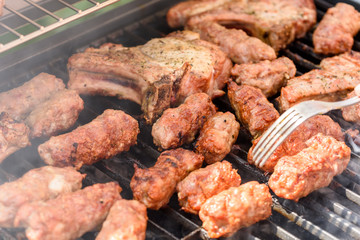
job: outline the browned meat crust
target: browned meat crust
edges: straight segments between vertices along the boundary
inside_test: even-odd
[[[224,161],[215,163],[199,169],[192,172],[178,184],[176,188],[178,195],[179,203],[183,210],[194,214],[198,214],[203,203],[209,198],[231,187],[236,187],[240,186],[241,182],[241,178],[236,169],[233,169],[231,164],[224,160]]]
[[[18,121],[24,119],[37,105],[53,96],[55,92],[56,92],[65,88],[65,86],[62,80],[55,77],[55,76],[45,73],[41,73],[19,87],[13,89],[6,92],[0,93],[0,112],[6,112],[14,119]]]
[[[16,216],[14,223],[15,227],[26,227],[26,235],[29,240],[61,240],[76,239],[84,234],[102,224],[114,202],[120,198],[121,187],[115,182],[101,184],[95,184],[78,191],[61,195],[46,202],[39,201],[23,205],[19,210]]]
[[[197,93],[188,97],[183,104],[176,108],[172,108],[165,110],[163,114],[154,124],[152,128],[152,133],[154,144],[164,149],[175,148],[185,144],[191,143],[195,138],[200,129],[207,120],[210,117],[216,113],[216,108],[207,94],[203,93]]]
[[[336,72],[348,72],[359,71],[360,69],[360,52],[352,51],[351,51],[332,57],[328,57],[323,59],[320,63],[321,70],[322,69],[327,71]]]
[[[266,97],[270,97],[278,93],[282,87],[286,85],[287,80],[294,77],[296,73],[296,67],[293,62],[289,58],[285,57],[281,57],[271,61],[267,60],[258,63],[252,64],[242,64],[234,66],[231,71],[231,75],[236,78],[236,82],[240,84],[252,86],[260,89]]]
[[[267,172],[273,172],[275,166],[281,157],[285,156],[291,156],[296,154],[306,147],[305,142],[313,136],[319,133],[329,136],[331,136],[340,141],[344,141],[344,135],[339,124],[335,122],[329,117],[325,115],[319,115],[313,117],[309,119],[303,123],[292,133],[288,136],[285,140],[274,152],[266,162],[264,166],[261,169]],[[253,157],[252,153],[253,149],[261,138],[257,138],[254,142],[248,153],[248,162],[253,164]]]
[[[342,110],[342,115],[345,120],[350,122],[354,122],[358,124],[360,124],[360,104],[356,104],[354,105],[340,109]],[[355,97],[356,95],[354,91],[348,94],[348,98]]]
[[[117,240],[145,240],[146,233],[147,219],[147,210],[145,206],[141,203],[135,200],[130,200],[120,199],[112,206],[99,234],[97,235],[96,240],[111,240],[109,239]]]
[[[354,42],[353,36],[355,36],[360,29],[360,13],[352,6],[348,4],[344,3],[337,3],[335,7],[329,8],[317,27],[314,32],[313,36],[314,50],[316,53],[329,54],[337,54],[345,52],[351,50]]]
[[[107,109],[100,115],[91,122],[85,125],[79,127],[72,131],[72,132],[50,138],[49,140],[38,147],[38,151],[41,157],[47,164],[60,167],[69,166],[73,166],[78,170],[83,164],[90,165],[102,159],[108,159],[124,151],[128,151],[132,145],[136,144],[139,128],[137,120],[120,110]]]
[[[206,163],[210,164],[221,161],[231,150],[232,145],[236,142],[239,133],[240,125],[236,120],[234,115],[229,112],[224,113],[222,112],[218,112],[209,118],[205,123],[201,129],[200,134],[195,146],[195,152],[203,155]]]
[[[135,172],[130,183],[131,188],[135,199],[145,204],[149,208],[157,210],[166,205],[169,201],[172,195],[175,193],[176,185],[192,171],[201,167],[203,160],[203,156],[194,152],[180,148],[162,152],[154,166],[147,169],[141,169],[134,164]]]
[[[280,197],[297,201],[301,198],[318,189],[329,185],[335,175],[341,174],[346,167],[350,159],[351,149],[343,142],[338,141],[332,137],[318,134],[306,142],[307,147],[297,154],[292,156],[286,156],[281,158],[275,167],[274,171],[269,180],[269,187]]]
[[[26,125],[30,128],[31,133],[30,136],[34,138],[35,137],[50,136],[55,135],[61,131],[67,130],[69,128],[75,123],[80,113],[84,107],[83,101],[75,90],[62,90],[55,94],[48,100],[43,102],[34,109],[25,120]]]
[[[279,116],[279,114],[272,104],[270,103],[261,91],[261,90],[251,86],[245,85],[240,86],[233,82],[228,83],[228,97],[232,107],[235,111],[237,117],[246,128],[250,131],[251,135],[255,138],[259,136],[275,121]]]
[[[12,182],[6,183],[0,186],[0,227],[13,227],[13,222],[16,214],[19,208],[26,203],[43,200],[46,200],[54,198],[61,194],[75,191],[81,188],[83,176],[72,168],[71,167],[63,168],[58,168],[50,166],[47,166],[35,169],[32,169],[20,178]]]
[[[229,236],[231,235],[241,228],[249,226],[257,222],[268,218],[271,214],[272,199],[268,187],[264,184],[260,184],[254,180],[237,187],[232,187],[210,198],[203,204],[199,213],[200,218],[203,222],[203,228],[207,229],[208,235],[212,238],[217,238],[223,236]]]
[[[276,54],[273,48],[268,45],[257,38],[248,36],[245,32],[240,29],[228,29],[215,22],[202,22],[192,26],[186,26],[191,30],[199,33],[201,38],[205,40],[219,45],[222,50],[236,63],[247,63],[258,62],[264,60],[271,60],[276,58]]]
[[[10,155],[20,149],[31,145],[29,138],[30,131],[28,127],[23,123],[16,121],[10,117],[8,113],[2,112],[0,115],[0,163]]]

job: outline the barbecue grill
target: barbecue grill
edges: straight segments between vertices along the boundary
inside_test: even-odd
[[[53,74],[67,82],[68,76],[66,68],[67,60],[74,53],[83,51],[87,47],[97,47],[106,42],[120,43],[126,46],[134,46],[142,44],[155,37],[161,37],[172,31],[167,25],[165,16],[168,8],[180,1],[152,0],[126,0],[122,1],[104,0],[61,0],[25,1],[27,6],[23,6],[17,9],[12,6],[11,0],[7,0],[5,13],[0,19],[0,91],[5,91],[18,86],[41,72]],[[271,217],[250,227],[242,229],[229,239],[360,239],[360,155],[353,150],[348,168],[340,175],[335,177],[329,186],[313,193],[297,202],[282,199],[273,194],[273,209]],[[138,137],[138,144],[132,147],[130,151],[119,155],[111,159],[101,161],[91,166],[84,166],[80,171],[87,174],[84,180],[85,186],[101,182],[118,181],[123,189],[122,198],[132,199],[132,194],[129,184],[134,172],[133,163],[143,167],[152,167],[160,153],[152,142],[151,127],[145,124],[139,105],[126,100],[120,100],[111,97],[93,96],[83,96],[85,107],[73,129],[89,122],[108,108],[121,109],[139,120],[141,132]],[[148,225],[146,235],[146,239],[208,239],[206,232],[201,227],[202,222],[197,216],[181,211],[175,194],[168,205],[158,211],[148,210]],[[31,169],[45,165],[37,153],[37,146],[47,139],[37,139],[32,141],[32,145],[13,154],[0,165],[0,184],[16,179]],[[265,184],[268,180],[268,176],[246,162],[247,150],[251,147],[251,137],[245,129],[241,129],[238,139],[231,152],[226,158],[238,170],[243,182],[255,180]],[[297,67],[297,76],[316,68],[323,57],[312,51],[312,32],[297,40],[279,54],[293,60]],[[0,229],[0,239],[26,239],[22,229]],[[337,1],[316,0],[318,20],[322,18],[327,8],[333,6]],[[360,127],[344,121],[337,110],[328,114],[345,130]],[[226,96],[214,101],[221,111],[232,111]],[[353,49],[360,52],[360,36],[356,36]],[[94,231],[84,235],[81,239],[94,239],[98,232]],[[360,10],[360,1],[345,1]],[[355,144],[349,139],[349,146]]]

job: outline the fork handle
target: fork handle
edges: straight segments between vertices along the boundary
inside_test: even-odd
[[[349,106],[359,103],[360,103],[360,97],[358,96],[357,96],[344,100],[336,102],[329,102],[329,107],[331,107],[332,108],[328,110],[338,109]]]

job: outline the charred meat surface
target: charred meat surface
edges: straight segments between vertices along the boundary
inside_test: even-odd
[[[354,41],[353,37],[357,34],[360,29],[360,13],[351,5],[344,3],[338,3],[333,7],[328,9],[318,26],[315,30],[313,36],[314,52],[318,53],[327,54],[337,54],[349,51],[352,48]]]
[[[274,152],[266,162],[264,166],[261,169],[267,172],[273,172],[275,166],[279,160],[281,158],[285,156],[291,156],[296,154],[308,146],[304,143],[315,135],[321,133],[327,136],[331,136],[340,141],[344,141],[344,135],[339,124],[333,121],[329,116],[323,115],[319,115],[311,118],[306,121],[294,130]],[[259,138],[254,141],[248,153],[248,162],[253,164],[253,149],[259,141],[261,139]]]
[[[207,166],[203,168],[198,169],[192,172],[178,184],[176,188],[178,195],[179,203],[183,210],[194,214],[198,214],[202,205],[204,204],[206,200],[222,191],[227,189],[231,187],[236,187],[240,186],[241,182],[241,178],[236,169],[233,169],[231,164],[225,160],[224,161],[215,163]]]
[[[10,117],[8,113],[2,112],[0,115],[0,163],[10,155],[20,149],[31,145],[29,138],[30,130],[24,123],[16,121]]]
[[[44,167],[33,169],[26,173],[20,178],[12,182],[5,183],[0,186],[0,227],[13,227],[14,219],[19,208],[24,204],[36,201],[52,199],[61,194],[75,191],[81,189],[82,183],[83,175],[70,167],[64,168],[60,168],[49,166],[44,166]]]
[[[223,236],[229,236],[231,235],[241,228],[249,226],[257,222],[268,218],[271,214],[272,199],[268,187],[264,184],[260,184],[256,181],[252,181],[247,183],[243,184],[238,187],[231,187],[210,198],[203,204],[199,213],[200,218],[203,222],[203,228],[207,230],[208,234],[211,238],[217,238]]]
[[[354,51],[350,51],[333,57],[329,57],[325,58],[320,62],[320,66],[322,70],[330,71],[335,72],[350,72],[359,71],[360,69],[360,52]]]
[[[79,127],[71,132],[57,136],[52,137],[46,142],[38,146],[38,151],[41,157],[47,164],[60,167],[69,166],[74,166],[76,169],[80,169],[83,164],[90,165],[100,160],[110,158],[124,151],[128,151],[132,145],[136,144],[139,127],[137,120],[120,110],[107,109],[103,113],[87,124]]]
[[[209,118],[208,119],[203,126],[200,131],[200,133],[195,146],[195,152],[203,155],[206,163],[210,164],[221,161],[231,150],[232,145],[236,142],[239,133],[240,125],[236,120],[235,116],[229,112],[224,113],[222,112],[218,112]]]
[[[114,44],[106,44],[98,49],[90,48],[84,52],[73,55],[68,61],[69,79],[68,88],[77,90],[81,94],[97,94],[111,96],[116,96],[121,99],[129,99],[141,105],[148,123],[152,123],[164,110],[174,104],[179,104],[188,96],[194,93],[205,92],[211,97],[217,97],[225,94],[222,90],[229,77],[232,64],[230,59],[216,45],[200,40],[198,34],[186,31],[175,33],[163,38],[155,38],[143,45],[129,48]]]
[[[177,149],[169,150],[161,153],[154,166],[146,169],[142,169],[135,165],[135,173],[131,180],[130,185],[133,192],[134,199],[138,200],[144,204],[149,208],[157,210],[166,205],[169,201],[172,195],[175,193],[176,185],[192,171],[201,167],[203,160],[203,156],[186,149],[179,148]]]
[[[188,144],[192,142],[197,134],[208,118],[216,113],[216,108],[207,94],[203,93],[197,93],[188,97],[183,104],[176,108],[170,108],[164,111],[163,115],[155,122],[152,128],[152,133],[154,144],[164,149],[174,148],[179,147],[184,144]]]
[[[0,93],[0,112],[6,112],[15,120],[19,121],[24,119],[37,105],[53,96],[56,92],[64,89],[65,85],[62,80],[57,78],[53,75],[45,73],[41,73],[19,87]]]
[[[269,180],[269,185],[276,195],[280,197],[297,201],[301,198],[306,196],[316,190],[329,185],[335,175],[341,174],[346,167],[350,159],[351,150],[345,143],[337,140],[330,136],[325,136],[320,133],[314,136],[306,142],[307,147],[297,154],[292,156],[286,156],[280,159],[278,163],[275,167],[274,171]]]
[[[272,103],[270,103],[260,89],[247,85],[240,85],[240,86],[233,82],[228,83],[228,97],[232,107],[235,111],[235,113],[240,122],[250,131],[251,135],[255,138],[259,136],[268,129],[275,120],[279,117],[279,114],[275,108]]]
[[[257,63],[241,64],[237,64],[233,67],[231,71],[231,75],[236,78],[236,83],[243,85],[247,85],[255,87],[260,89],[266,97],[270,97],[278,93],[282,87],[286,85],[287,80],[294,77],[296,73],[296,67],[294,63],[289,58],[285,57],[281,57],[271,61],[267,60]]]
[[[26,235],[29,240],[54,240],[52,239],[63,240],[76,239],[85,233],[92,230],[102,224],[112,206],[120,197],[121,188],[117,183],[113,182],[102,184],[96,184],[74,192],[61,195],[58,197],[45,202],[41,201],[34,202],[23,205],[19,210],[16,216],[14,223],[15,227],[22,227],[26,228]]]
[[[99,234],[97,235],[96,240],[117,240],[145,240],[146,235],[147,219],[147,211],[146,206],[139,202],[135,200],[129,200],[121,199],[117,201],[112,206]]]
[[[30,135],[32,138],[46,136],[52,136],[73,126],[78,118],[79,114],[84,108],[84,103],[83,101],[75,90],[62,90],[53,95],[50,99],[42,103],[36,107],[29,115],[25,120],[26,125],[30,128]]]

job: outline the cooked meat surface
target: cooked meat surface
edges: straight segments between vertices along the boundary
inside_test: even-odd
[[[208,22],[204,22],[198,23],[194,26],[188,26],[188,28],[200,34],[201,39],[217,44],[235,63],[247,63],[258,62],[264,60],[271,60],[276,58],[276,54],[273,48],[255,37],[251,37],[246,34],[243,30],[239,29],[228,29],[215,22]]]
[[[217,238],[223,236],[229,236],[231,235],[241,228],[249,226],[257,222],[268,218],[271,214],[272,199],[268,187],[264,184],[260,184],[256,181],[252,181],[247,183],[243,184],[238,187],[232,187],[210,198],[203,204],[199,213],[200,218],[203,222],[203,228],[207,230],[208,234],[211,238]]]
[[[176,188],[178,195],[179,203],[183,210],[197,215],[201,207],[207,199],[231,187],[236,187],[240,186],[241,182],[241,178],[236,169],[233,169],[231,164],[227,161],[223,160],[225,161],[215,163],[207,166],[207,167],[198,169],[192,172],[178,184]]]
[[[230,0],[217,1],[210,0],[206,1],[190,1],[176,5],[168,12],[167,19],[170,26],[177,27],[185,23],[191,29],[200,23],[209,22],[215,22],[233,28],[239,28],[262,40],[270,45],[277,51],[284,48],[296,38],[302,37],[316,22],[316,9],[313,0],[255,0],[250,1],[234,0]]]
[[[164,111],[163,115],[155,122],[152,128],[152,133],[154,144],[164,149],[175,148],[184,144],[188,144],[192,142],[202,126],[203,126],[207,119],[216,113],[216,108],[207,94],[203,93],[197,93],[188,97],[183,104],[176,108],[170,108]]]
[[[30,136],[33,137],[51,136],[56,134],[69,128],[74,125],[80,113],[84,107],[83,101],[75,90],[63,90],[56,93],[47,101],[43,102],[34,109],[25,120],[26,125],[30,128]]]
[[[121,199],[117,201],[112,206],[99,234],[97,235],[96,240],[145,240],[147,223],[147,211],[146,206],[139,202],[135,200],[129,200]]]
[[[37,169],[33,169],[26,173],[20,178],[12,182],[5,183],[0,186],[0,227],[13,227],[14,219],[19,208],[24,204],[36,201],[52,199],[61,194],[75,191],[81,188],[83,176],[71,167],[64,168],[60,168],[49,166],[45,166]]]
[[[301,198],[306,196],[316,190],[329,185],[335,175],[341,174],[346,167],[350,159],[351,149],[343,142],[337,140],[330,136],[325,136],[320,133],[314,136],[306,142],[307,148],[304,149],[297,154],[292,156],[283,156],[275,167],[274,171],[269,180],[269,187],[280,197],[297,201]]]
[[[130,182],[130,186],[133,192],[134,199],[138,200],[144,204],[149,208],[157,210],[166,205],[169,201],[172,195],[175,193],[176,185],[192,171],[201,167],[203,160],[203,156],[195,153],[189,150],[179,148],[162,152],[158,158],[154,166],[146,169],[142,169],[135,165],[134,164],[135,172]]]
[[[286,86],[281,89],[281,94],[278,100],[280,111],[283,112],[292,106],[300,102],[313,99],[327,101],[336,101],[344,99],[349,92],[353,90],[356,85],[360,84],[360,73],[356,71],[348,72],[320,70],[316,69],[297,77],[293,78],[289,80]]]
[[[0,112],[6,112],[15,120],[19,121],[24,119],[37,105],[53,96],[57,91],[63,90],[65,86],[62,80],[57,78],[53,75],[45,73],[41,73],[29,81],[18,87],[5,92],[0,93]]]
[[[354,122],[358,124],[360,124],[360,104],[354,104],[356,105],[349,106],[341,109],[342,111],[342,115],[345,120],[350,122]],[[348,98],[355,97],[356,95],[354,91],[352,91],[352,92],[348,94]]]
[[[38,146],[38,151],[41,157],[47,164],[60,167],[69,166],[74,166],[76,169],[80,169],[83,164],[90,165],[100,160],[110,158],[124,151],[128,151],[132,145],[136,144],[139,128],[137,120],[120,110],[107,109],[104,112],[89,123],[79,127],[71,132],[62,135],[51,137],[48,141]]]
[[[268,100],[265,96],[260,89],[247,85],[240,85],[240,86],[233,82],[228,83],[228,97],[232,107],[235,111],[236,116],[246,128],[250,131],[251,135],[255,138],[261,135],[278,118],[279,114],[272,104]]]
[[[0,17],[3,13],[3,7],[5,4],[5,0],[0,0]]]
[[[218,112],[209,118],[208,119],[200,130],[200,134],[197,140],[195,147],[195,152],[203,155],[206,163],[210,164],[221,161],[231,150],[232,145],[236,142],[239,133],[240,125],[236,120],[235,116],[229,112],[224,113],[222,112]]]
[[[102,184],[95,184],[78,191],[61,195],[58,197],[45,202],[41,201],[34,202],[23,205],[19,210],[16,216],[14,223],[15,227],[22,227],[26,228],[26,235],[29,240],[64,240],[77,239],[85,233],[97,227],[102,224],[112,206],[120,197],[121,188],[117,183],[113,182]]]
[[[281,57],[271,61],[267,60],[258,63],[252,64],[242,64],[234,66],[231,71],[231,75],[236,78],[236,83],[244,85],[252,86],[260,89],[266,97],[270,97],[278,93],[282,87],[286,85],[287,80],[294,77],[296,73],[296,67],[293,62],[289,58],[285,57]]]
[[[20,149],[31,145],[29,138],[30,131],[28,127],[23,123],[16,121],[10,117],[8,113],[2,112],[0,115],[0,163],[10,155]]]
[[[68,87],[76,90],[81,94],[97,94],[113,96],[131,100],[142,105],[146,120],[151,124],[167,108],[171,105],[179,104],[188,96],[195,93],[204,92],[213,98],[225,94],[222,90],[230,75],[230,70],[232,66],[231,60],[215,45],[199,39],[199,35],[188,31],[175,33],[163,38],[155,38],[143,45],[129,48],[114,44],[106,44],[98,49],[89,48],[84,52],[73,55],[68,61],[69,79]]]
[[[273,172],[275,166],[279,160],[281,158],[285,156],[291,156],[296,154],[306,147],[305,142],[315,135],[321,133],[327,136],[331,136],[340,141],[344,141],[344,135],[339,124],[333,121],[329,116],[323,115],[319,115],[311,118],[307,120],[294,130],[274,152],[266,162],[264,166],[261,169],[267,172]],[[259,141],[261,139],[259,138],[254,141],[248,153],[248,162],[254,165],[253,158],[253,149]]]
[[[359,71],[360,69],[360,52],[352,51],[351,51],[332,57],[328,57],[323,59],[320,63],[321,70],[322,69],[327,71],[336,72],[350,72]]]
[[[354,37],[360,29],[360,13],[351,5],[344,3],[338,3],[333,7],[328,9],[326,13],[315,30],[313,36],[314,52],[318,53],[327,54],[337,54],[349,51],[352,47],[354,42],[353,36]]]

